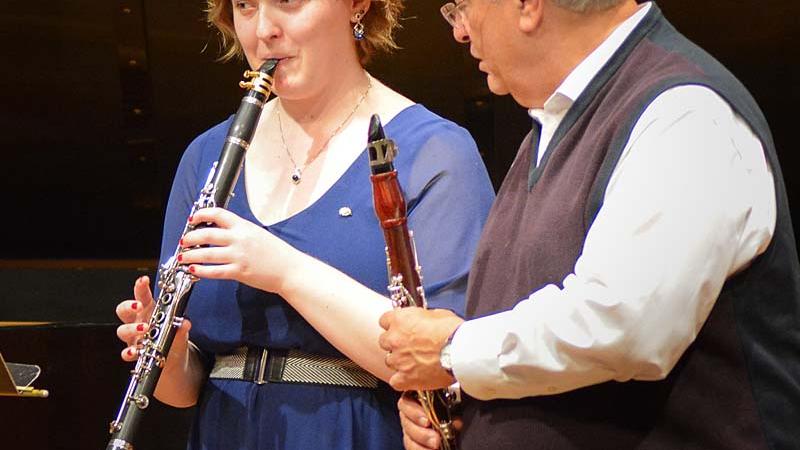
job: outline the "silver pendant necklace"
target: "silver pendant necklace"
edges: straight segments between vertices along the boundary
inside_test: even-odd
[[[366,98],[372,86],[371,77],[367,74],[368,86],[359,98],[354,107],[337,128],[336,127],[313,157],[300,167],[296,163],[286,143],[281,116],[281,111],[282,107],[280,103],[280,99],[278,99],[279,104],[276,107],[276,111],[281,138],[283,147],[293,166],[293,170],[290,178],[293,184],[297,185],[301,182],[303,171],[321,155],[327,149],[328,145],[332,138],[338,134],[348,122],[359,108]]]

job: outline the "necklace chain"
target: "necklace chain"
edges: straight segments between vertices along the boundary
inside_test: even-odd
[[[315,161],[327,148],[330,141],[342,130],[365,100],[372,86],[371,76],[367,75],[368,85],[359,98],[354,107],[340,124],[330,134],[317,153],[308,161],[300,167],[298,167],[286,143],[284,132],[282,124],[281,113],[282,106],[280,104],[276,107],[276,111],[281,139],[283,147],[292,164],[294,169],[291,176],[291,181],[295,184],[299,184],[301,180],[303,171],[309,165]]]

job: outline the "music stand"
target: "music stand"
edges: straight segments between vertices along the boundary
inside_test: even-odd
[[[0,352],[0,396],[33,397],[43,398],[48,397],[49,393],[47,390],[35,388],[31,385],[41,373],[41,369],[38,365],[11,363],[6,363]]]

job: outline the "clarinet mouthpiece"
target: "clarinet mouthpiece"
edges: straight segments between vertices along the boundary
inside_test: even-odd
[[[377,114],[373,114],[370,121],[368,133],[368,143],[367,147],[371,174],[376,174],[389,172],[394,170],[393,161],[397,153],[397,148],[395,144],[391,139],[387,139],[381,124],[380,118]]]
[[[368,132],[368,142],[374,142],[380,140],[385,139],[385,135],[384,132],[379,115],[374,113],[371,117]]]
[[[258,70],[263,73],[267,73],[268,75],[272,76],[277,67],[279,60],[277,59],[269,59],[263,63]]]

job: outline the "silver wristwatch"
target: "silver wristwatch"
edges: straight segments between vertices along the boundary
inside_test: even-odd
[[[451,345],[454,333],[456,332],[453,332],[448,339],[445,344],[440,351],[440,365],[449,375],[454,376],[453,371],[453,367],[451,357]]]

